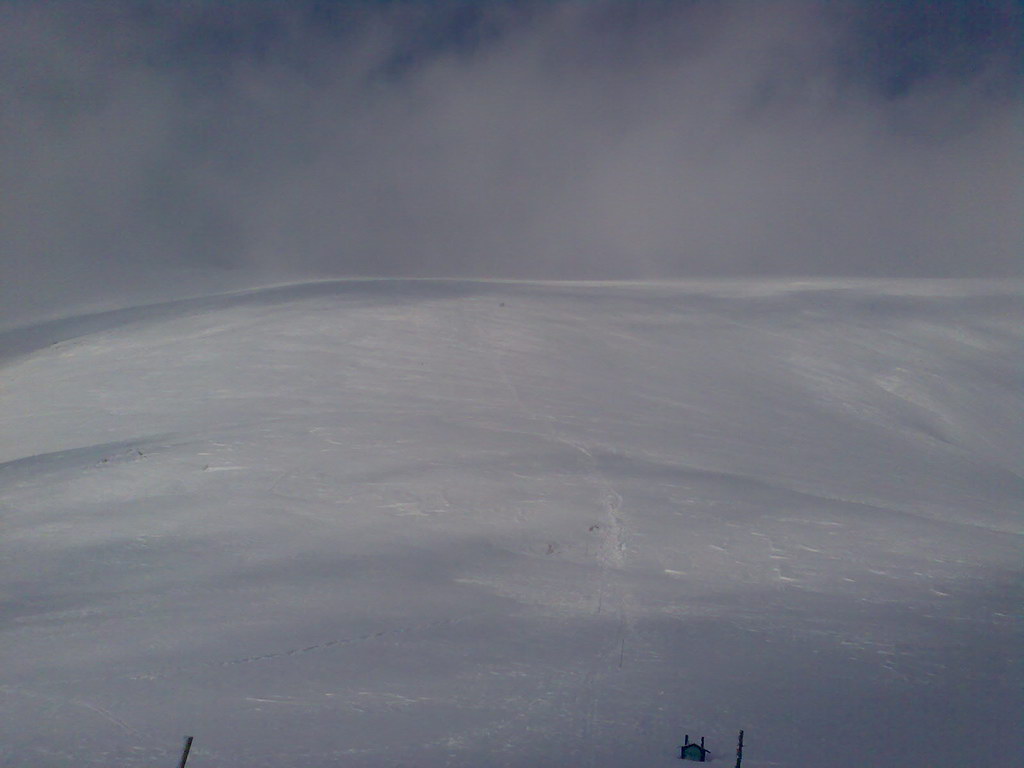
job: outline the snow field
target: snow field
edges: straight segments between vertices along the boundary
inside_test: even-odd
[[[0,766],[169,765],[185,733],[197,736],[189,766],[652,766],[673,764],[683,733],[704,737],[717,758],[729,763],[737,730],[746,729],[746,766],[861,766],[864,739],[884,741],[884,766],[961,765],[951,741],[968,742],[976,765],[1008,765],[1019,750],[1019,513],[1021,498],[1020,292],[1014,286],[908,283],[582,285],[401,281],[312,284],[124,311],[5,332],[0,400]]]

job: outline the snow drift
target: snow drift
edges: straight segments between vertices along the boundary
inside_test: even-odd
[[[746,767],[863,766],[866,749],[881,749],[872,764],[898,766],[1009,765],[1020,750],[1019,633],[1011,621],[1017,593],[1022,464],[1019,285],[936,282],[560,284],[435,281],[343,281],[291,286],[64,320],[3,333],[0,458],[0,764],[14,766],[171,765],[185,733],[196,737],[189,766],[669,766],[685,733],[705,737],[716,760],[730,765],[736,730],[746,729]]]

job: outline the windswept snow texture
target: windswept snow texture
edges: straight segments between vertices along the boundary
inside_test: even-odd
[[[196,736],[189,767],[386,766],[650,768],[675,765],[684,734],[705,739],[719,765],[732,765],[736,731],[746,729],[745,768],[1009,766],[1020,756],[1019,522],[1023,496],[1020,286],[943,283],[576,285],[409,281],[358,281],[313,284],[125,311],[6,333],[0,401],[0,766],[151,766],[175,764],[183,735]]]

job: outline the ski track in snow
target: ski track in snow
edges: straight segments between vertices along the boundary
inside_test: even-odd
[[[141,732],[134,728],[107,709],[93,702],[73,697],[43,694],[37,691],[30,691],[18,686],[1,685],[0,691],[29,697],[59,704],[68,704],[86,709],[95,713],[105,720],[113,724],[123,731],[141,737]]]
[[[603,513],[600,523],[592,525],[588,532],[600,532],[595,554],[599,567],[595,613],[600,614],[608,610],[607,602],[618,617],[618,629],[610,651],[603,652],[591,662],[579,686],[579,708],[584,714],[583,721],[578,727],[578,736],[584,755],[579,765],[591,767],[598,763],[593,737],[596,727],[596,714],[602,689],[597,680],[624,666],[627,639],[632,647],[638,640],[632,610],[632,595],[619,573],[627,566],[622,497],[599,467],[594,455],[586,445],[565,435],[554,418],[546,416],[527,406],[509,374],[502,356],[503,340],[494,334],[482,340],[478,340],[480,324],[463,322],[461,327],[476,329],[471,332],[476,345],[490,352],[493,367],[516,408],[532,422],[538,425],[540,434],[566,446],[581,456],[590,482],[598,491],[602,499]]]

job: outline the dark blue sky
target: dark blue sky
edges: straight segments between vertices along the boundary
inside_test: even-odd
[[[4,320],[54,313],[74,304],[122,302],[158,291],[195,290],[280,279],[368,274],[589,279],[831,275],[953,277],[1019,275],[1020,209],[1021,8],[1017,3],[940,0],[897,2],[649,2],[359,3],[130,2],[68,3],[12,2],[0,6],[0,121]]]

